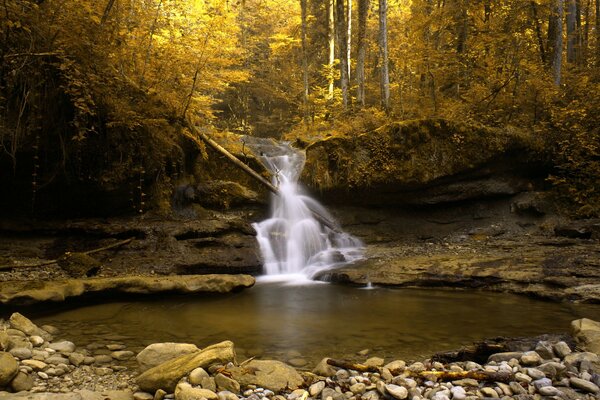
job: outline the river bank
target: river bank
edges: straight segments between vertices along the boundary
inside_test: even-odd
[[[26,399],[113,400],[168,399],[187,400],[205,398],[210,400],[261,399],[285,400],[308,399],[336,400],[421,399],[463,399],[496,398],[537,399],[552,396],[569,399],[598,398],[600,382],[600,323],[585,319],[571,322],[571,336],[489,342],[465,349],[461,352],[447,352],[428,359],[411,362],[400,360],[386,360],[366,350],[354,356],[360,362],[322,361],[317,365],[308,365],[298,369],[277,360],[237,359],[234,343],[227,341],[200,349],[191,343],[155,343],[139,351],[129,349],[115,336],[111,342],[80,347],[68,340],[69,332],[61,332],[51,325],[37,326],[21,314],[15,313],[0,326],[0,385],[10,392],[0,392],[0,399]]]

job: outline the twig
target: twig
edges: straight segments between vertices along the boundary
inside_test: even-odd
[[[18,268],[32,268],[45,266],[57,263],[60,261],[69,257],[73,254],[83,254],[88,255],[96,253],[118,247],[129,243],[136,238],[132,237],[121,241],[117,242],[106,246],[94,249],[83,252],[67,252],[60,258],[37,263],[16,265],[10,264],[4,265],[0,265],[0,270],[6,270]]]

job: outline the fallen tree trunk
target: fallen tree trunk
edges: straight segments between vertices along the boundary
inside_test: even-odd
[[[187,117],[184,122],[186,127],[212,148],[224,156],[236,166],[241,169],[264,186],[271,192],[279,196],[280,194],[279,189],[262,176],[240,160],[226,149],[213,140],[195,126],[189,117]],[[310,210],[314,218],[322,224],[335,232],[340,233],[340,229],[331,221],[322,215],[313,210]],[[200,139],[188,132],[183,131],[183,134],[189,139],[198,145],[201,145]]]
[[[515,378],[511,373],[500,372],[478,371],[423,371],[416,373],[410,373],[410,376],[423,379],[432,380],[450,381],[464,379],[472,379],[484,382],[509,382]]]

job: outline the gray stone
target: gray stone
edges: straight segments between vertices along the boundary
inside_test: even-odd
[[[340,369],[335,372],[335,376],[338,381],[341,381],[349,379],[350,375],[349,371],[348,371],[344,369]]]
[[[136,356],[141,372],[143,372],[164,362],[186,354],[190,354],[200,350],[196,345],[184,343],[172,343],[169,342],[165,343],[155,343],[148,346],[144,349]]]
[[[377,357],[371,357],[365,361],[364,365],[372,367],[379,367],[383,366],[385,362],[383,358]]]
[[[76,347],[75,344],[69,341],[59,341],[61,342],[50,343],[47,347],[59,352],[66,353],[70,353],[74,351]]]
[[[600,322],[585,318],[584,318],[570,322],[572,335],[575,339],[578,345],[587,351],[600,354]]]
[[[560,396],[562,392],[558,389],[556,387],[550,386],[543,386],[538,389],[538,393],[542,395],[543,396]]]
[[[534,349],[543,359],[547,360],[551,360],[554,356],[553,346],[550,342],[544,341],[539,341],[536,345],[535,349]]]
[[[313,374],[326,377],[332,376],[336,373],[336,369],[332,366],[326,363],[329,358],[323,358],[312,371]]]
[[[402,386],[391,384],[387,384],[386,383],[385,388],[388,394],[389,394],[393,397],[400,400],[406,399],[408,396],[408,390]]]
[[[554,362],[548,362],[538,366],[537,369],[545,374],[546,377],[553,378],[557,376],[560,373],[565,370],[566,367],[560,363]]]
[[[201,399],[212,400],[218,400],[218,396],[216,393],[206,389],[192,387],[189,383],[184,382],[177,385],[175,391],[175,400],[197,400]]]
[[[129,359],[133,357],[134,353],[132,351],[124,350],[117,350],[119,351],[114,351],[111,353],[111,357],[116,360],[120,361],[124,361]]]
[[[74,366],[78,366],[82,364],[84,362],[85,358],[85,357],[83,354],[75,352],[74,352],[70,354],[68,358],[70,363],[74,365]]]
[[[188,378],[191,385],[201,385],[203,379],[208,378],[211,376],[202,368],[195,368],[195,369],[191,371]]]
[[[156,397],[151,394],[146,392],[137,392],[133,393],[133,399],[136,400],[154,400],[155,398]]]
[[[228,377],[221,373],[218,373],[214,378],[216,386],[219,391],[228,391],[234,393],[240,393],[240,384],[236,381]]]
[[[467,395],[465,390],[463,387],[459,386],[454,386],[456,387],[452,387],[450,390],[452,394],[452,398],[455,400],[463,400],[465,399]]]
[[[520,359],[521,363],[522,364],[526,366],[536,366],[540,364],[543,361],[541,356],[537,353],[535,351],[531,351],[523,354]]]
[[[523,356],[524,352],[505,352],[501,353],[496,353],[489,356],[488,361],[489,362],[494,362],[499,363],[503,361],[508,361],[514,358],[515,359],[519,360]]]
[[[568,344],[563,341],[561,341],[554,344],[553,349],[555,353],[559,358],[563,359],[572,352]]]
[[[408,370],[413,373],[417,373],[425,371],[426,369],[425,365],[421,362],[416,362],[408,366]]]
[[[239,399],[237,395],[231,392],[227,391],[221,391],[217,393],[219,400],[237,400]]]
[[[4,387],[8,385],[15,376],[17,375],[19,366],[17,361],[11,354],[4,352],[0,352],[0,387]]]
[[[598,386],[591,382],[586,380],[574,377],[570,377],[570,382],[573,387],[589,393],[596,393],[600,392],[600,388]]]
[[[346,397],[341,393],[331,388],[327,387],[326,386],[321,393],[321,400],[326,400],[331,397],[334,400],[346,400]]]
[[[492,388],[488,387],[485,387],[480,389],[481,393],[483,394],[487,397],[495,398],[499,398],[498,392]]]
[[[513,382],[515,381],[511,382],[510,381],[509,385],[514,395],[525,394],[527,394],[527,390],[520,384],[517,382]]]
[[[552,382],[550,379],[546,378],[541,378],[543,379],[540,379],[533,381],[533,385],[538,391],[541,387],[548,386],[552,386]]]
[[[360,383],[360,382],[350,386],[349,390],[355,395],[359,395],[363,394],[366,390],[366,386],[364,383]]]
[[[209,390],[215,392],[217,392],[217,386],[214,378],[212,377],[208,377],[206,378],[202,378],[200,384],[201,388]]]
[[[11,388],[16,392],[25,391],[29,391],[34,385],[34,379],[30,375],[23,372],[18,372],[16,376],[13,379],[10,384]]]
[[[45,361],[48,364],[56,365],[61,364],[70,364],[70,362],[67,358],[60,355],[53,355],[45,359]]]
[[[534,380],[537,380],[542,379],[546,377],[545,373],[535,368],[527,368],[526,370],[528,375]]]
[[[23,360],[23,359],[27,359],[32,357],[32,350],[28,348],[14,348],[9,351],[9,353],[14,357]]]

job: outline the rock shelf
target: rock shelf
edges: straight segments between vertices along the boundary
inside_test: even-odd
[[[298,370],[280,361],[251,359],[237,363],[234,343],[226,341],[201,349],[192,344],[178,343],[155,343],[137,353],[118,343],[98,344],[82,348],[63,338],[59,330],[49,324],[39,327],[19,313],[13,313],[9,320],[0,322],[0,391],[0,400],[17,399],[44,400],[194,400],[199,399],[216,400],[457,400],[491,398],[528,400],[549,399],[600,399],[600,323],[584,318],[571,323],[574,346],[562,341],[538,341],[533,348],[517,351],[491,354],[485,363],[466,361],[442,363],[431,359],[415,362],[370,357],[361,365],[324,359],[311,370]]]

